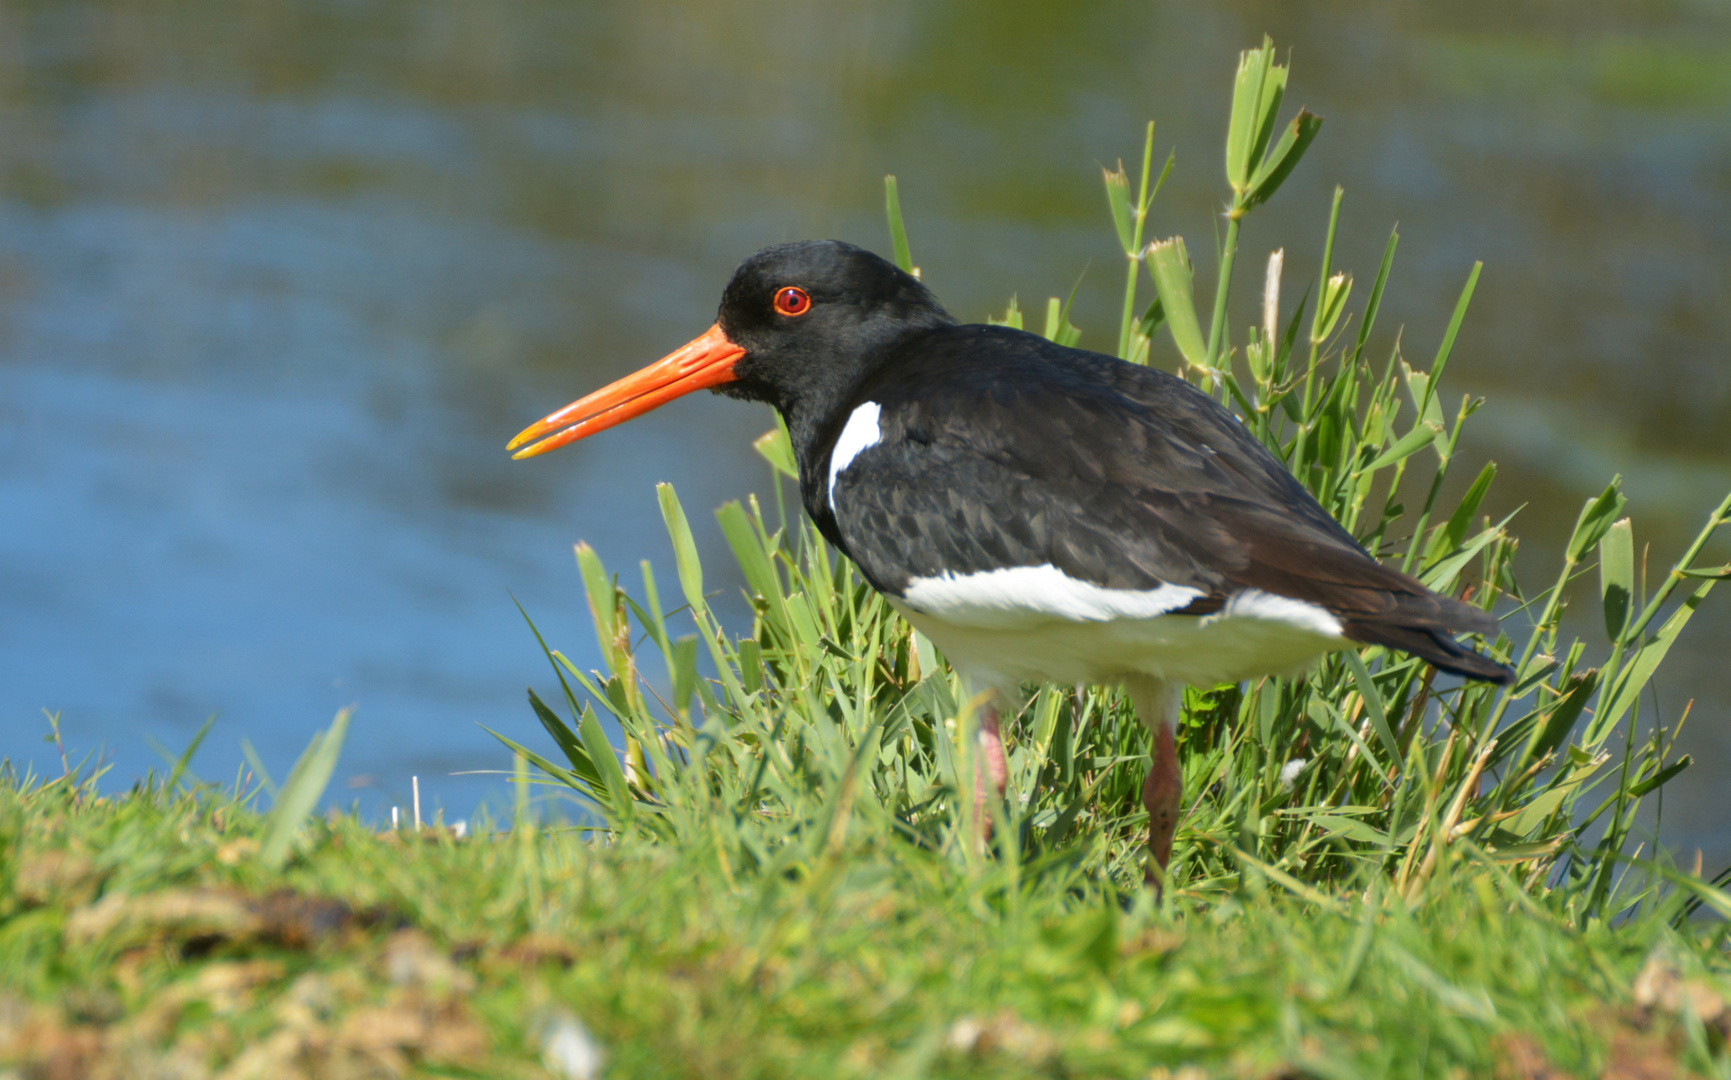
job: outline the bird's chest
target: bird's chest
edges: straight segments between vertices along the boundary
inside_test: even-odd
[[[836,499],[838,486],[843,474],[856,467],[863,473],[869,463],[859,461],[864,454],[884,445],[888,437],[883,405],[875,400],[855,405],[812,434],[802,452],[796,447],[802,502],[808,514],[825,538],[852,556],[852,548],[839,524],[840,512]]]

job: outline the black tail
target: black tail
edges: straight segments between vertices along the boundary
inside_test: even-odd
[[[1347,619],[1342,622],[1345,636],[1364,643],[1382,645],[1411,653],[1433,664],[1438,670],[1499,685],[1508,685],[1515,679],[1513,670],[1463,646],[1444,630],[1426,626],[1401,625],[1389,622],[1368,622]]]
[[[1246,548],[1246,565],[1234,573],[1235,584],[1321,605],[1340,620],[1344,635],[1362,643],[1383,645],[1419,656],[1446,672],[1501,685],[1512,683],[1515,672],[1457,643],[1454,633],[1477,633],[1493,638],[1498,632],[1498,622],[1491,613],[1450,596],[1439,594],[1414,577],[1376,561],[1316,506],[1314,519],[1296,523],[1291,517],[1272,520],[1268,517],[1234,519],[1231,524]]]

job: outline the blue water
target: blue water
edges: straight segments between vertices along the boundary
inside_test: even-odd
[[[10,17],[0,58],[0,755],[57,774],[43,709],[57,712],[70,753],[108,764],[111,789],[161,764],[148,739],[177,753],[212,712],[219,717],[194,771],[232,780],[246,739],[278,777],[341,706],[358,708],[333,795],[377,816],[406,803],[410,776],[452,818],[507,805],[507,754],[482,726],[545,748],[522,691],[552,682],[512,597],[581,665],[596,663],[570,546],[586,538],[630,581],[639,557],[669,566],[652,484],[674,480],[699,530],[717,587],[732,589],[708,508],[767,485],[748,441],[771,423],[765,409],[702,395],[548,458],[512,464],[502,446],[525,423],[680,344],[707,326],[731,266],[764,243],[833,235],[883,249],[881,175],[896,171],[925,280],[965,319],[1080,288],[1075,319],[1096,347],[1113,340],[1121,276],[1097,168],[1137,152],[1147,117],[1179,157],[1152,229],[1184,233],[1202,266],[1221,197],[1219,142],[1232,55],[1268,30],[1294,51],[1291,95],[1327,116],[1323,135],[1277,200],[1247,223],[1239,284],[1247,298],[1269,248],[1284,245],[1293,293],[1309,279],[1334,183],[1349,189],[1337,260],[1367,288],[1392,222],[1404,236],[1374,349],[1386,355],[1398,324],[1409,360],[1428,361],[1472,260],[1488,264],[1447,380],[1452,394],[1488,394],[1465,457],[1504,466],[1487,512],[1515,510],[1536,581],[1585,496],[1618,471],[1628,480],[1638,537],[1662,566],[1731,483],[1722,418],[1731,403],[1731,91],[1719,77],[1727,20],[1717,9],[1672,5],[1548,13],[1495,4],[1423,9],[1355,1],[1297,13],[1275,4],[1055,7],[1020,3],[560,5],[502,2],[477,8],[309,2],[190,7],[52,3]],[[1698,760],[1666,804],[1665,842],[1731,862],[1721,794],[1731,755],[1721,643],[1731,626],[1716,595],[1676,653],[1655,702],[1666,718],[1698,699],[1684,743]]]

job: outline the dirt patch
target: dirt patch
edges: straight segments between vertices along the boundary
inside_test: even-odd
[[[26,859],[17,869],[13,882],[13,892],[25,906],[43,906],[54,902],[73,907],[87,902],[94,894],[106,874],[98,869],[93,861],[81,854],[67,851],[53,850],[39,853]]]
[[[497,954],[499,959],[513,965],[525,967],[534,967],[544,964],[555,964],[561,967],[569,967],[578,959],[579,951],[573,943],[544,934],[531,933],[520,938],[501,949]]]
[[[267,943],[304,950],[384,921],[383,912],[357,911],[341,900],[309,896],[290,890],[280,890],[258,897],[227,889],[207,888],[163,891],[136,896],[113,892],[94,903],[76,910],[66,919],[65,936],[69,945],[82,946],[100,942],[121,949],[156,942],[178,942],[184,952],[199,954],[221,943]]]
[[[1632,984],[1631,993],[1634,1003],[1648,1017],[1669,1015],[1685,1018],[1691,1015],[1705,1026],[1715,1029],[1724,1037],[1731,1038],[1731,1008],[1722,989],[1700,976],[1685,976],[1680,959],[1664,951],[1655,951],[1648,959]]]
[[[992,1054],[1006,1054],[1025,1061],[1042,1062],[1054,1057],[1058,1050],[1057,1042],[1047,1033],[1027,1023],[1012,1012],[1004,1011],[987,1018],[964,1016],[952,1022],[944,1040],[945,1049],[953,1053],[983,1057]]]
[[[259,959],[168,965],[185,975],[163,987],[134,969],[130,1010],[116,1007],[120,997],[105,991],[99,1008],[74,1002],[32,1003],[16,996],[0,996],[0,1076],[25,1080],[114,1080],[142,1076],[165,1080],[364,1080],[411,1075],[423,1067],[471,1068],[487,1059],[490,1038],[468,1003],[477,980],[419,930],[407,929],[359,949],[359,962],[296,976],[282,959]],[[130,900],[107,909],[103,923],[91,916],[83,932],[126,932],[221,933],[275,942],[308,939],[352,924],[352,917],[334,921],[323,907],[304,909],[279,899],[237,904],[235,896],[179,893]],[[163,959],[134,961],[161,979]]]
[[[1496,1057],[1493,1075],[1495,1080],[1573,1080],[1572,1075],[1557,1068],[1552,1063],[1542,1044],[1533,1035],[1519,1032],[1501,1034],[1494,1040],[1493,1047]]]

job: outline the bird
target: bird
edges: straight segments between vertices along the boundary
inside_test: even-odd
[[[1496,635],[1496,617],[1376,561],[1224,405],[1178,376],[1004,326],[957,323],[920,279],[864,248],[827,239],[770,246],[744,260],[726,285],[714,325],[681,349],[529,425],[507,445],[517,459],[534,456],[598,433],[698,389],[772,405],[785,422],[797,466],[801,503],[822,536],[854,562],[865,579],[982,694],[974,808],[984,809],[988,781],[1001,797],[1007,778],[1000,721],[1026,683],[1122,685],[1153,740],[1142,799],[1150,817],[1145,876],[1156,889],[1163,883],[1183,799],[1175,740],[1183,689],[1300,673],[1329,652],[1369,644],[1399,649],[1464,678],[1507,685],[1512,670],[1456,641],[1455,633]]]

